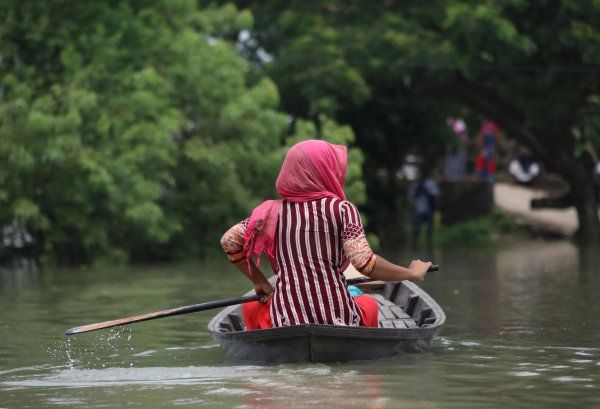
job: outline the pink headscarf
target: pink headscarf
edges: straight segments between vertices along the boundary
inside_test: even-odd
[[[345,146],[335,145],[319,140],[307,140],[294,145],[287,153],[276,183],[276,187],[282,200],[267,200],[253,210],[250,220],[245,233],[245,242],[244,249],[248,263],[254,260],[257,266],[260,265],[260,256],[266,252],[272,267],[276,272],[275,253],[275,238],[279,212],[283,200],[300,203],[314,200],[325,197],[335,197],[342,200],[346,199],[343,189],[346,177],[347,159],[347,151]]]

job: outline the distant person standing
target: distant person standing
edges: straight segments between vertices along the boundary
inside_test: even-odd
[[[424,225],[427,230],[427,239],[430,244],[433,238],[434,218],[434,214],[438,209],[440,194],[439,185],[431,175],[431,168],[423,168],[419,179],[412,184],[409,189],[409,196],[412,202],[413,216],[412,234],[413,236],[413,244],[417,242],[420,231]]]
[[[446,121],[453,134],[452,141],[447,145],[444,160],[444,178],[450,180],[459,180],[464,178],[467,174],[467,151],[466,144],[468,140],[468,131],[466,123],[460,118],[448,117]]]
[[[481,150],[477,157],[475,165],[475,175],[485,180],[491,181],[495,179],[496,174],[495,147],[499,132],[497,124],[490,120],[486,119],[482,121],[482,122],[478,136],[481,142]]]
[[[514,179],[516,183],[525,186],[531,186],[533,182],[541,173],[541,167],[536,159],[525,146],[520,146],[518,149],[518,156],[509,163],[509,172]]]

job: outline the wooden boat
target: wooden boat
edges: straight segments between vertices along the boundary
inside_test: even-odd
[[[379,328],[355,327],[311,324],[267,329],[246,331],[243,320],[241,305],[230,306],[222,310],[210,321],[208,328],[212,336],[223,348],[228,359],[235,361],[270,363],[315,362],[342,362],[388,358],[407,352],[420,352],[428,349],[434,336],[440,332],[445,320],[445,313],[437,303],[423,290],[409,281],[389,282],[372,281],[358,285],[364,292],[374,297],[379,305]]]

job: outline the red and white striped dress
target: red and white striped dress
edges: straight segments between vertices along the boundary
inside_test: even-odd
[[[348,292],[343,272],[350,261],[356,269],[364,274],[370,274],[375,264],[375,256],[368,245],[358,210],[351,202],[329,197],[301,203],[283,201],[280,211],[276,239],[276,263],[278,267],[270,313],[273,327],[277,327],[310,323],[355,326],[360,325],[361,317],[359,308]],[[223,236],[221,243],[232,262],[244,262],[243,247],[243,234],[247,225],[247,219],[232,228]]]

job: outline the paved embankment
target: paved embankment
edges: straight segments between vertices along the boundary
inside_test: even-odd
[[[531,209],[531,199],[545,197],[547,194],[543,191],[523,187],[505,183],[495,183],[494,188],[494,196],[495,204],[506,212],[517,216],[527,223],[536,225],[541,229],[550,232],[568,236],[572,235],[576,230],[578,226],[578,221],[576,212],[573,207],[565,209]]]

